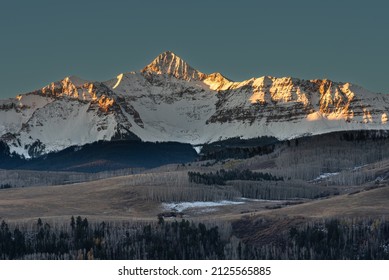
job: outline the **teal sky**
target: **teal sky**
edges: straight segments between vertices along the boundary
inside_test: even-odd
[[[324,78],[358,84],[374,92],[389,93],[389,1],[330,1],[252,1],[248,0],[230,1],[152,1],[115,1],[73,1],[37,0],[33,1],[5,0],[0,2],[0,98],[10,97],[36,89],[67,76],[76,75],[86,79],[103,81],[116,77],[119,73],[139,70],[166,49],[173,51],[195,68],[206,73],[219,72],[236,81],[265,75],[298,77],[303,79]]]

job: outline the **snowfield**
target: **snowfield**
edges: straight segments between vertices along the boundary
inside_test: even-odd
[[[197,208],[210,208],[223,206],[230,205],[236,205],[243,204],[246,202],[240,201],[232,201],[225,200],[221,201],[215,202],[210,201],[206,202],[202,201],[189,202],[171,203],[162,203],[162,207],[167,211],[173,211],[182,212],[188,209]]]
[[[230,138],[240,137],[246,139],[264,136],[272,136],[281,140],[297,138],[306,135],[315,135],[338,131],[357,130],[388,130],[389,99],[386,95],[373,93],[351,83],[338,83],[327,80],[303,80],[287,77],[279,78],[267,76],[236,82],[230,81],[219,73],[205,74],[193,68],[172,52],[164,52],[143,69],[137,72],[123,73],[106,82],[93,82],[71,76],[30,93],[18,96],[12,99],[0,101],[0,139],[10,147],[10,151],[22,155],[27,158],[63,149],[73,145],[82,145],[102,140],[120,139],[135,135],[143,141],[174,141],[198,145]]]

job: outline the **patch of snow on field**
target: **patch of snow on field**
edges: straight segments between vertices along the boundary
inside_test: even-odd
[[[240,199],[245,201],[260,202],[284,202],[281,200],[276,200],[260,199],[255,199],[251,198],[241,197]]]
[[[326,179],[330,177],[335,176],[339,174],[339,172],[334,172],[336,173],[324,173],[319,176],[312,181],[317,181]]]
[[[223,201],[214,202],[212,201],[205,202],[203,201],[185,202],[175,203],[162,203],[162,207],[163,206],[165,210],[172,211],[176,211],[181,212],[188,209],[193,208],[199,208],[218,207],[228,205],[235,205],[244,204],[244,202],[232,201],[223,200]]]
[[[357,166],[353,168],[353,171],[356,171],[368,165],[366,164],[364,165]]]

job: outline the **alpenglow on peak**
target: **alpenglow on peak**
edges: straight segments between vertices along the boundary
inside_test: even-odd
[[[158,74],[164,74],[171,75],[178,79],[183,79],[188,81],[193,80],[203,80],[206,76],[205,74],[200,72],[193,68],[178,56],[170,51],[165,51],[157,57],[148,65],[141,71],[144,72],[150,72]]]

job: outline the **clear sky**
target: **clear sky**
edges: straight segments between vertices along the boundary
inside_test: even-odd
[[[236,81],[265,75],[298,77],[303,79],[324,78],[358,84],[372,91],[389,93],[389,1],[296,0],[254,1],[247,0],[227,1],[195,0],[189,1],[178,0],[174,1],[135,0],[131,1],[107,0],[81,1],[69,0],[65,1],[39,0],[29,1],[8,0],[0,2],[0,98],[12,97],[19,93],[28,92],[70,75],[76,75],[86,79],[103,81],[116,77],[119,73],[140,70],[165,49],[173,51],[195,68],[206,73],[219,72]]]

